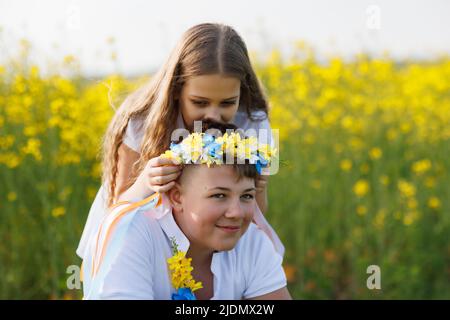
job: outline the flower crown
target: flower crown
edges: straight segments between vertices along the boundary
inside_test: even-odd
[[[236,132],[227,132],[222,136],[217,137],[208,133],[204,133],[194,132],[187,136],[179,143],[171,143],[170,149],[165,152],[163,156],[177,161],[181,164],[207,164],[208,168],[212,164],[218,165],[234,163],[235,158],[242,164],[246,163],[255,164],[259,174],[261,174],[261,169],[269,166],[271,162],[274,158],[277,150],[266,144],[259,144],[257,138],[253,136],[242,138],[240,134]],[[226,159],[224,164],[224,155]]]

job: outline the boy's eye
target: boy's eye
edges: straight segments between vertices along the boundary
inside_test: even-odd
[[[220,199],[225,197],[225,194],[221,193],[219,194],[215,194],[210,197]]]
[[[251,200],[255,197],[251,194],[246,194],[242,195],[242,199],[243,198],[246,200]]]

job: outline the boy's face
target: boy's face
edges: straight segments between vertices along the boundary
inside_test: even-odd
[[[194,121],[209,119],[222,123],[227,123],[231,122],[238,109],[240,96],[240,86],[241,82],[239,78],[226,76],[217,74],[207,75],[197,76],[190,79],[185,83],[181,90],[179,102],[180,109],[187,129],[192,130]]]
[[[255,206],[255,179],[243,177],[237,182],[237,174],[231,165],[212,166],[209,168],[205,165],[189,165],[184,168],[178,184],[169,191],[169,197],[173,206],[175,220],[192,245],[198,248],[208,250],[226,251],[233,249],[239,239],[246,231],[252,219]]]

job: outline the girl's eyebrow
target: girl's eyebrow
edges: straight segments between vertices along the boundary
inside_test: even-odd
[[[201,99],[209,100],[211,99],[207,99],[209,98],[194,95],[190,95],[190,97]],[[225,101],[238,98],[238,96],[233,96],[235,97],[226,98],[228,99],[224,99],[221,101]]]

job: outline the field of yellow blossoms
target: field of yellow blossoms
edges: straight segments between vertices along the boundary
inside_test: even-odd
[[[282,59],[276,49],[268,59],[253,58],[255,67],[270,100],[272,127],[280,129],[280,172],[270,179],[268,218],[286,246],[285,268],[291,293],[295,299],[329,298],[334,299],[359,299],[450,298],[450,57],[438,57],[429,61],[396,61],[389,57],[375,58],[362,54],[347,60],[331,56],[324,62],[318,62],[315,52],[300,42],[290,59]],[[82,297],[81,290],[68,290],[66,283],[68,266],[81,264],[75,252],[89,209],[100,184],[99,148],[102,136],[116,106],[145,79],[129,79],[117,74],[98,79],[87,78],[78,72],[79,65],[75,57],[67,57],[47,76],[29,61],[30,49],[25,40],[20,56],[0,66],[0,273],[0,299],[31,298],[54,299]],[[381,289],[370,290],[367,286],[367,267],[378,265],[381,272]]]

